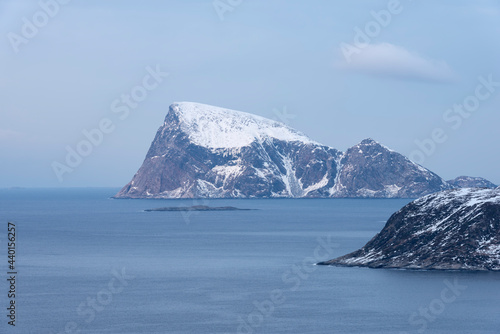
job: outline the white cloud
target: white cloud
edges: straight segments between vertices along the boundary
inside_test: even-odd
[[[366,74],[399,79],[408,80],[434,82],[445,83],[455,81],[458,77],[446,62],[429,59],[421,56],[402,47],[387,43],[379,44],[368,44],[355,49],[349,57],[349,61],[344,60],[337,62],[337,67],[344,70]]]

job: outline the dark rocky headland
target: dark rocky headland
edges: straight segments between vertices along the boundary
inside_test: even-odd
[[[391,268],[439,270],[488,270],[495,271],[500,270],[500,189],[465,188],[450,190],[426,196],[413,201],[391,216],[382,231],[359,250],[332,260],[318,263],[322,265],[353,266],[376,268]]]

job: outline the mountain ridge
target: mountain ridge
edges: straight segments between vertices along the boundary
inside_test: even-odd
[[[116,194],[115,198],[263,198],[284,197],[291,198],[314,197],[373,197],[377,198],[396,197],[416,197],[430,193],[451,188],[445,181],[432,172],[370,138],[366,139],[344,152],[316,142],[301,132],[281,123],[252,114],[191,102],[172,103],[162,125],[158,130],[142,165],[131,181]]]

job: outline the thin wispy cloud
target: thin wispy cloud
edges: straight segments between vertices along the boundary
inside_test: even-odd
[[[457,80],[457,75],[446,62],[431,59],[410,51],[402,47],[388,43],[383,43],[379,44],[370,44],[362,48],[355,54],[353,54],[349,61],[342,60],[336,63],[337,68],[348,71],[388,78],[415,81],[420,81],[442,83],[449,83]]]

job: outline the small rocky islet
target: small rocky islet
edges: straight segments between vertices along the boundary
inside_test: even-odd
[[[218,207],[213,207],[202,205],[193,205],[195,206],[173,207],[165,207],[149,209],[143,210],[147,212],[160,211],[243,211],[254,210],[252,209],[243,209],[230,206]]]

